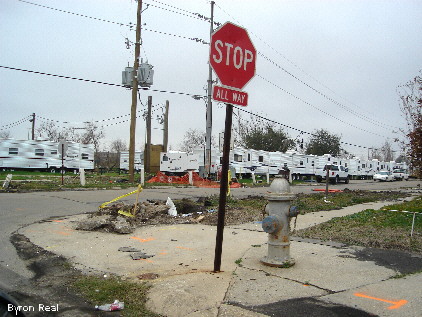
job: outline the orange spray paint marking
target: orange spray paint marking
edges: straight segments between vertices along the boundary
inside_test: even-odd
[[[149,263],[155,263],[151,260],[147,259],[141,259],[139,260],[145,261]]]
[[[72,234],[71,232],[61,231],[54,230],[51,232],[58,234],[66,236],[68,236]]]
[[[192,250],[194,249],[180,246],[176,246],[176,248],[187,250]]]
[[[151,238],[153,237],[144,239],[137,237],[131,237],[131,239],[137,240],[143,243],[146,242],[152,241],[156,239],[155,238]]]
[[[60,220],[52,220],[52,222],[55,222],[60,223],[64,221]]]
[[[372,297],[364,294],[358,293],[354,293],[355,296],[367,298],[376,300],[386,302],[394,305],[391,306],[387,308],[390,309],[390,310],[399,308],[404,305],[408,302],[407,300],[391,301],[389,300]]]

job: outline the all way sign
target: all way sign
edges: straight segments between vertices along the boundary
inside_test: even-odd
[[[247,106],[248,98],[248,94],[245,92],[240,91],[227,88],[219,86],[214,86],[213,89],[213,99],[216,101],[243,106]]]

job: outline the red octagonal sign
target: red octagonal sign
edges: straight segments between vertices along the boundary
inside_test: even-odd
[[[256,51],[245,29],[229,22],[228,21],[212,34],[211,38],[210,57],[210,63],[215,72],[223,85],[241,90],[250,80],[255,75]]]

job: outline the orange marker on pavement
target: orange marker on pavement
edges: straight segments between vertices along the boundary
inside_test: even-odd
[[[390,300],[383,299],[377,298],[363,294],[359,293],[354,293],[355,296],[367,298],[376,300],[386,302],[394,305],[391,306],[387,308],[390,309],[395,309],[399,308],[408,302],[407,300],[392,301]]]

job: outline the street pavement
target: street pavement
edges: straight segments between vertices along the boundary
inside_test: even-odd
[[[18,231],[40,247],[67,258],[79,269],[87,273],[100,273],[107,277],[112,273],[131,279],[139,279],[153,275],[159,277],[149,281],[152,285],[147,306],[154,311],[166,316],[372,316],[421,316],[422,306],[421,290],[422,273],[414,274],[399,278],[391,278],[399,273],[408,273],[411,265],[415,270],[422,269],[422,257],[400,252],[379,251],[329,242],[292,238],[291,245],[291,255],[297,264],[289,268],[274,268],[262,264],[260,259],[267,254],[267,236],[258,222],[225,227],[221,271],[217,273],[213,272],[216,227],[197,224],[190,224],[143,227],[128,235],[119,235],[110,233],[78,231],[74,229],[76,221],[83,219],[86,215],[67,216],[65,208],[51,220],[25,226]],[[331,219],[371,208],[377,209],[387,203],[369,203],[321,213],[312,213],[298,216],[297,229],[305,228]],[[70,201],[80,201],[80,213],[92,209],[95,205],[107,200],[103,192],[99,192],[96,201],[87,201],[86,196],[75,193]],[[132,247],[152,256],[144,259],[133,260],[128,252],[118,251],[122,247]],[[166,188],[156,192],[155,196],[163,195],[165,200],[170,194]],[[48,193],[50,197],[55,195],[66,201],[65,195]],[[252,193],[237,191],[241,196]],[[179,198],[173,191],[171,198]],[[262,195],[269,189],[261,189]]]

